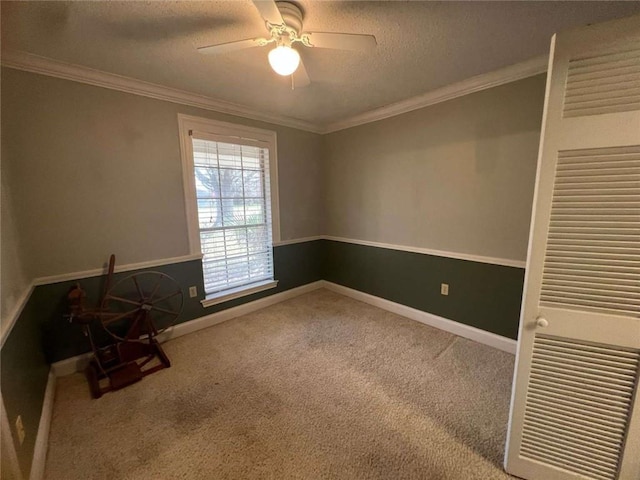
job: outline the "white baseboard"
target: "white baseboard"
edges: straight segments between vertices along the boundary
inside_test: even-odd
[[[291,289],[234,307],[176,325],[158,337],[159,341],[163,342],[183,336],[221,323],[232,319],[304,294],[323,287],[323,281],[317,281],[312,283]],[[53,363],[51,369],[56,376],[63,376],[83,371],[91,357],[91,352]]]
[[[448,319],[416,309],[369,294],[327,281],[322,281],[325,288],[335,292],[377,307],[422,323],[451,333],[498,349],[512,354],[516,353],[517,342],[515,340],[492,333]]]
[[[55,396],[56,376],[52,370],[50,370],[46,387],[41,415],[37,434],[35,444],[29,480],[42,480],[44,477],[45,467],[49,441],[49,435],[53,411]]]
[[[337,293],[344,295],[425,324],[490,346],[512,354],[516,352],[516,341],[502,336],[416,309],[324,280],[314,282],[244,304],[176,325],[160,336],[159,340],[163,342],[219,324],[232,319],[304,294],[322,288],[326,288]],[[57,362],[52,365],[52,372],[57,376],[63,376],[75,373],[83,370],[91,357],[91,352]]]
[[[323,281],[318,281],[291,289],[250,302],[176,325],[159,337],[161,341],[165,341],[204,329],[255,311],[307,293],[323,287]]]
[[[68,358],[51,364],[51,369],[55,376],[58,377],[64,376],[83,371],[89,362],[92,355],[91,351],[83,354]]]

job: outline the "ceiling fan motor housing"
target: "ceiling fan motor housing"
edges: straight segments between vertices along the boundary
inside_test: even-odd
[[[296,4],[289,2],[280,2],[279,0],[276,4],[281,14],[286,25],[291,28],[295,30],[298,35],[302,31],[302,27],[303,15],[302,11]]]

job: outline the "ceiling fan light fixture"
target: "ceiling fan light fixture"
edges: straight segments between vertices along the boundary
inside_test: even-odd
[[[300,63],[300,56],[297,50],[285,45],[280,45],[269,52],[268,57],[269,62],[273,70],[279,75],[286,76],[293,74],[297,69]]]

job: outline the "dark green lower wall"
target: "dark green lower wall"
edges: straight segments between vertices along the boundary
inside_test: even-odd
[[[517,334],[524,273],[522,269],[325,240],[314,241],[276,247],[274,251],[275,278],[279,281],[278,287],[207,308],[201,307],[201,297],[190,299],[187,293],[189,286],[196,285],[199,293],[203,292],[202,268],[199,260],[177,263],[139,271],[154,270],[161,271],[173,277],[184,287],[185,305],[178,324],[190,320],[322,279],[501,335],[515,339]],[[89,346],[79,327],[65,320],[67,292],[78,280],[74,280],[36,287],[1,351],[1,388],[7,414],[15,437],[14,424],[17,415],[21,413],[27,435],[24,444],[17,448],[21,467],[28,478],[50,364],[89,351]],[[79,281],[87,293],[87,306],[96,305],[101,295],[105,276],[86,278]],[[449,296],[440,295],[440,283],[449,283]],[[116,273],[116,280],[135,272]]]
[[[524,278],[524,269],[374,247],[325,240],[323,278],[332,282],[452,320],[513,339],[517,339],[520,310]],[[449,296],[440,295],[441,283],[449,284]]]
[[[49,367],[43,352],[43,332],[38,309],[36,303],[29,301],[15,324],[0,353],[1,368],[0,379],[0,387],[2,391],[2,397],[11,428],[11,432],[23,477],[29,478],[31,464],[48,377]],[[15,419],[21,414],[26,436],[23,444],[19,446],[15,426]],[[9,434],[2,431],[3,435]]]
[[[322,245],[321,240],[274,247],[274,273],[279,285],[275,288],[206,308],[201,305],[204,291],[201,260],[196,260],[160,266],[147,269],[119,273],[114,275],[114,283],[120,279],[137,272],[152,271],[160,271],[172,277],[183,287],[184,307],[177,323],[183,323],[213,313],[313,282],[321,279],[321,266],[320,262]],[[66,312],[66,295],[70,288],[78,281],[87,294],[87,307],[97,305],[102,293],[106,276],[56,283],[37,287],[29,303],[37,303],[43,322],[44,336],[45,340],[43,345],[47,360],[51,363],[89,351],[88,342],[77,325],[71,324],[63,317]],[[194,298],[189,298],[188,287],[196,285],[200,295]]]
[[[89,351],[89,344],[78,326],[70,323],[63,317],[67,310],[66,296],[70,288],[79,282],[87,294],[87,306],[97,305],[106,279],[102,276],[38,286],[34,290],[1,350],[0,382],[2,395],[24,478],[28,478],[30,470],[49,371],[49,364]],[[276,288],[204,309],[200,303],[201,297],[191,299],[188,295],[188,287],[194,285],[198,286],[198,292],[203,293],[202,265],[199,260],[172,264],[138,271],[156,270],[172,276],[183,286],[185,302],[183,311],[178,321],[180,323],[316,281],[321,279],[322,241],[315,241],[282,246],[274,248],[274,265],[275,277],[279,282]],[[25,442],[19,446],[15,430],[15,420],[18,415],[22,416],[26,434]],[[114,275],[116,281],[135,272],[124,272]]]

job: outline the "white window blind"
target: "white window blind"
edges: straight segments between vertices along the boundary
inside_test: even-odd
[[[273,279],[272,228],[270,183],[269,174],[269,148],[243,144],[239,139],[237,144],[192,137],[193,158],[200,244],[203,257],[204,286],[207,294],[213,294],[227,290]]]

